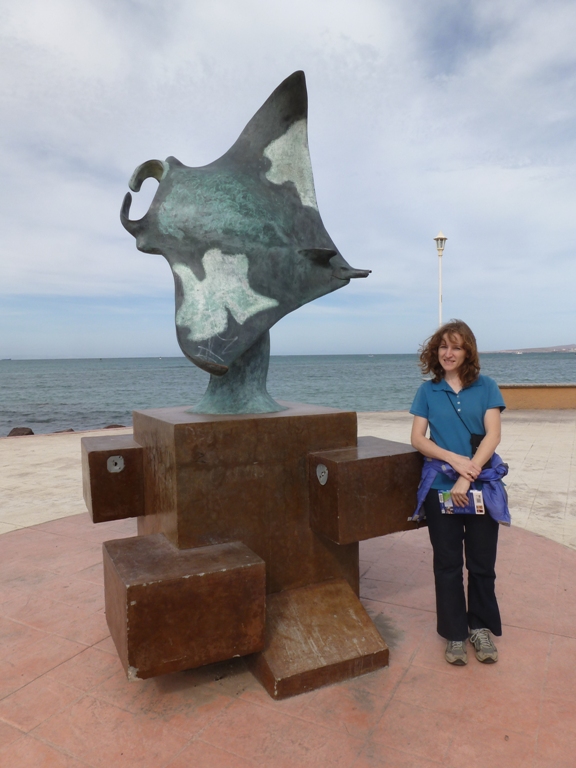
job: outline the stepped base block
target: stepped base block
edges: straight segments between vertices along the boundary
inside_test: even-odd
[[[379,669],[388,665],[389,650],[348,583],[343,580],[332,580],[270,595],[267,599],[266,646],[262,652],[247,659],[250,669],[273,699],[282,699]]]
[[[106,617],[112,637],[129,680],[142,679],[192,668],[259,651],[264,647],[265,629],[265,563],[240,541],[179,551],[161,534],[105,542],[103,546]]]
[[[357,420],[355,413],[329,408],[284,402],[285,410],[275,413],[232,415],[191,414],[186,406],[133,412],[134,438],[143,448],[145,496],[145,514],[138,519],[138,533],[144,535],[162,533],[179,549],[198,547],[240,540],[266,562],[267,592],[272,593],[333,579],[346,579],[358,594],[358,542],[342,547],[310,529],[309,518],[307,454],[356,445]]]

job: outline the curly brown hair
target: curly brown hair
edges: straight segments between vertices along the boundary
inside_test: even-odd
[[[460,320],[454,319],[439,328],[430,338],[425,341],[419,351],[419,366],[424,374],[432,373],[432,379],[436,384],[444,378],[445,373],[439,361],[438,350],[445,334],[452,341],[456,341],[455,336],[459,335],[462,340],[462,345],[466,353],[466,357],[458,372],[463,387],[467,387],[479,378],[480,365],[476,339],[472,331],[467,324]]]

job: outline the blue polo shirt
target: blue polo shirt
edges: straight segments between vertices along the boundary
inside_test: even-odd
[[[492,408],[498,408],[502,411],[506,406],[496,382],[488,376],[480,375],[477,380],[457,394],[444,379],[437,383],[426,381],[419,387],[409,413],[428,419],[431,438],[437,445],[460,455],[472,457],[470,433],[485,434],[484,419],[485,412]],[[447,490],[452,488],[454,482],[440,472],[431,486],[436,489]]]

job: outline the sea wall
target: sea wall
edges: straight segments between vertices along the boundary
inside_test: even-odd
[[[576,409],[576,383],[570,384],[499,384],[500,389],[507,407],[512,410],[521,409]]]

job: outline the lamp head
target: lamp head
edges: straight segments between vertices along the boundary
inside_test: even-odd
[[[433,239],[436,241],[437,251],[442,252],[445,246],[446,240],[448,239],[440,230],[439,234]]]

